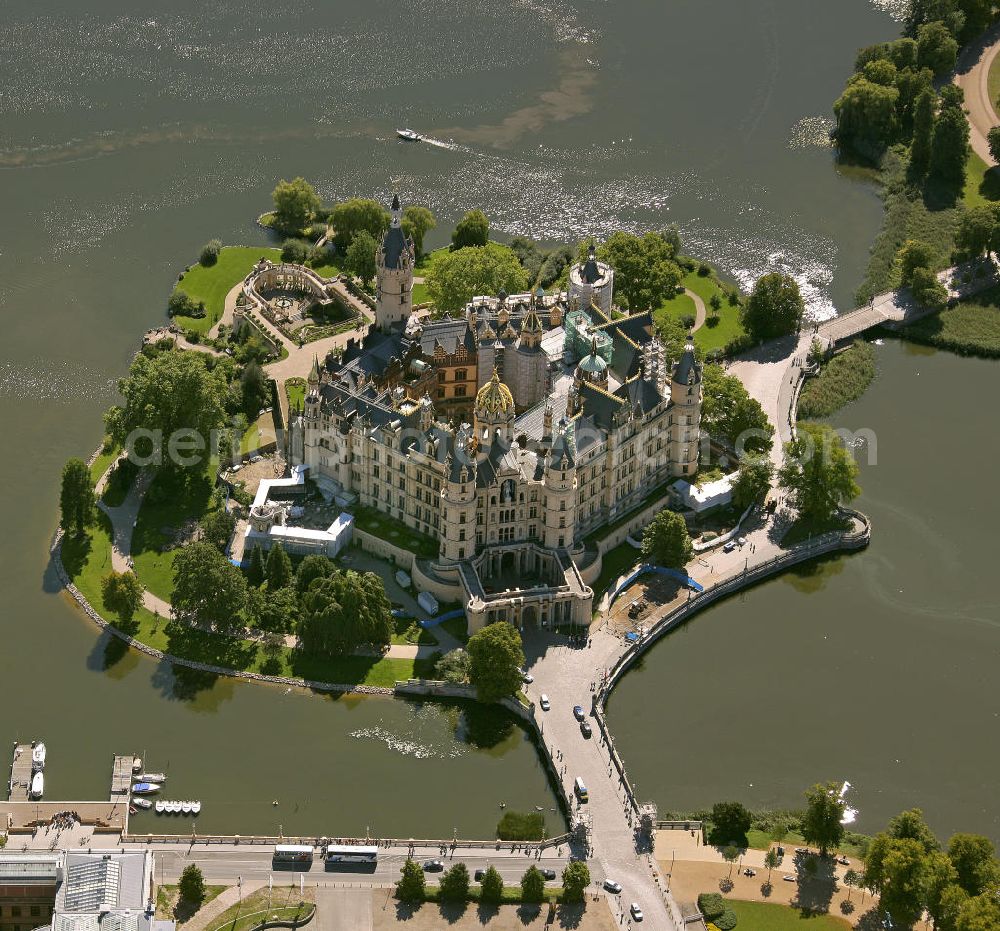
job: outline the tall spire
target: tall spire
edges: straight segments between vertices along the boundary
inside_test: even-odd
[[[398,193],[394,193],[391,205],[391,227],[400,229],[402,216],[402,210],[399,198]]]

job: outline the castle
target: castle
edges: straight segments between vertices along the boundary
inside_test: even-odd
[[[570,270],[567,292],[474,297],[460,318],[425,319],[411,309],[415,248],[401,228],[398,196],[392,202],[392,221],[378,252],[375,323],[363,340],[350,342],[342,357],[313,362],[304,407],[293,424],[294,452],[311,476],[362,507],[374,509],[437,542],[437,557],[413,562],[414,581],[444,600],[461,600],[471,632],[497,619],[549,626],[590,623],[593,595],[576,566],[587,536],[637,509],[655,489],[698,470],[702,370],[691,346],[669,367],[649,313],[626,315],[612,304],[614,271],[593,256]]]

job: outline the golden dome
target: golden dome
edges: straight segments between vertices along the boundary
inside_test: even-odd
[[[476,399],[476,410],[491,414],[503,414],[512,413],[515,408],[513,397],[509,389],[499,378],[498,371],[494,368],[493,376],[489,382],[478,391]]]

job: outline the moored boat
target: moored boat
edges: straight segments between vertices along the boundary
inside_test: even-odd
[[[33,771],[39,771],[44,769],[46,757],[46,747],[44,743],[39,741],[34,744],[32,750],[32,767]]]
[[[152,782],[139,782],[132,786],[132,793],[136,795],[150,794],[158,792],[160,789],[160,785]]]
[[[167,776],[162,773],[146,773],[144,772],[133,776],[133,779],[140,782],[161,783],[166,782]]]
[[[157,814],[162,814],[165,810],[165,802],[162,800],[157,800],[155,804],[155,810]]]
[[[189,801],[182,801],[181,804],[181,809],[182,813],[186,814],[190,814],[192,811],[192,803]]]
[[[423,137],[418,133],[412,130],[404,128],[396,130],[398,137],[406,141],[412,141],[414,142],[421,141]]]
[[[138,808],[147,810],[153,807],[153,802],[148,799],[140,797],[136,797],[132,799],[132,804]]]
[[[30,794],[31,798],[36,799],[42,798],[44,790],[44,778],[43,774],[40,770],[33,775],[30,785]]]
[[[196,800],[192,802],[192,813],[195,815],[199,814],[201,809],[201,802]]]

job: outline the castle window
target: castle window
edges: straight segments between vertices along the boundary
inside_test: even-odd
[[[466,532],[464,529],[459,531],[459,540],[460,542],[464,542],[466,538]]]
[[[460,514],[459,521],[460,524],[465,524],[466,522],[466,515],[464,512]]]
[[[464,385],[460,385],[455,387],[455,397],[465,397],[467,393],[467,387]]]
[[[458,369],[455,373],[455,381],[467,381],[467,371],[464,369]]]

